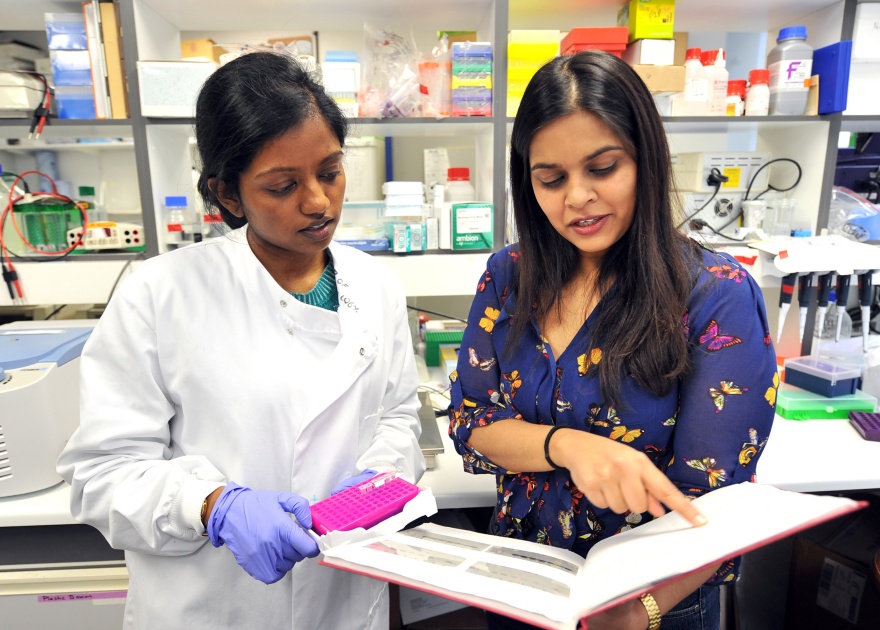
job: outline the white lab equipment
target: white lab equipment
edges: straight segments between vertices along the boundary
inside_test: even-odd
[[[92,320],[73,320],[62,322],[18,322],[0,326],[0,460],[0,498],[43,490],[62,481],[55,468],[56,460],[79,422],[79,360],[82,349],[96,322]]]

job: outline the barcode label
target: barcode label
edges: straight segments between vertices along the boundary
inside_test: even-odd
[[[816,603],[821,607],[853,624],[856,624],[866,581],[865,575],[826,557],[823,562],[818,589]]]

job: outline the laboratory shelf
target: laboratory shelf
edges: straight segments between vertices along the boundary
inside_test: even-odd
[[[850,132],[857,132],[872,133],[880,131],[880,116],[876,115],[850,115],[852,116],[843,115],[841,118],[841,131]]]

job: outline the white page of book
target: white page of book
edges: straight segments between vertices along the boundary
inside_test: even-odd
[[[429,584],[439,589],[480,596],[505,603],[520,609],[537,613],[556,621],[568,621],[578,612],[572,596],[583,567],[583,558],[569,551],[513,539],[509,539],[426,523],[419,527],[373,540],[326,550],[325,557],[337,557],[358,565],[375,568]]]
[[[722,558],[731,557],[760,542],[802,528],[838,510],[844,511],[856,505],[855,501],[838,497],[812,495],[786,491],[767,485],[752,483],[741,483],[717,489],[695,500],[694,504],[709,521],[704,527],[692,527],[679,513],[671,512],[658,519],[600,542],[588,554],[578,596],[585,610],[595,610],[605,604],[632,593],[642,591],[669,578],[696,570]]]

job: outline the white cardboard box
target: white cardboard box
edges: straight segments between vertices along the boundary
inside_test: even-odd
[[[625,50],[622,54],[622,59],[631,65],[643,65],[666,66],[674,65],[675,57],[675,40],[671,39],[641,39],[628,44]]]

